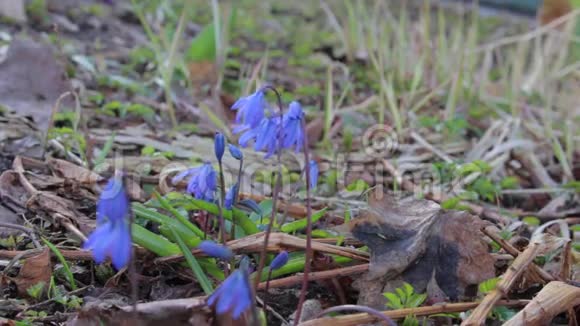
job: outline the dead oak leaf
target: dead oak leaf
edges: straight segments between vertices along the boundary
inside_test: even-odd
[[[371,207],[350,223],[351,233],[370,248],[371,258],[368,274],[357,281],[357,286],[360,292],[358,303],[375,307],[382,308],[386,302],[382,292],[391,291],[404,281],[412,284],[417,293],[423,293],[429,289],[437,289],[435,296],[444,295],[445,299],[455,300],[470,295],[469,290],[481,282],[495,276],[494,258],[489,254],[487,244],[483,241],[480,229],[486,224],[482,220],[466,212],[450,211],[443,210],[435,202],[411,198],[399,199],[382,194],[380,201],[373,197],[369,200]]]
[[[48,248],[45,248],[40,254],[27,258],[24,262],[20,270],[19,274],[11,279],[15,284],[20,297],[27,297],[28,295],[27,290],[31,287],[43,281],[47,285],[49,284],[52,273],[52,267],[50,257],[50,252]]]

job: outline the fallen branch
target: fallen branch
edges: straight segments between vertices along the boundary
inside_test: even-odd
[[[442,313],[450,313],[463,312],[474,308],[478,306],[479,302],[468,302],[464,303],[454,303],[414,308],[410,308],[394,310],[382,311],[384,315],[392,319],[403,319],[409,315],[413,315],[417,317],[422,316],[427,316]],[[354,326],[376,322],[379,320],[374,316],[364,313],[356,313],[358,314],[353,314],[334,317],[327,317],[310,320],[300,324],[300,326]],[[524,306],[530,302],[529,300],[502,300],[497,303],[497,305],[509,307],[520,307]]]
[[[310,273],[308,277],[309,281],[321,280],[336,277],[346,276],[358,273],[362,273],[368,271],[369,264],[361,264],[363,265],[358,265],[335,269],[326,271],[314,272]],[[298,273],[291,276],[269,281],[269,287],[273,288],[291,286],[297,284],[301,282],[303,278],[304,273]],[[265,289],[266,285],[266,281],[259,284],[258,289]]]

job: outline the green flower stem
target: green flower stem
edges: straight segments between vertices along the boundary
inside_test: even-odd
[[[155,196],[163,208],[171,213],[175,218],[199,237],[202,238],[204,237],[204,232],[192,223],[176,209],[162,196],[155,191]]]
[[[181,233],[186,233],[190,237],[198,237],[198,235],[188,228],[184,228],[181,222],[166,215],[160,213],[143,205],[139,203],[133,203],[132,205],[133,213],[137,216],[151,221],[161,225],[172,226]]]
[[[240,226],[244,231],[248,235],[259,233],[260,231],[254,222],[242,211],[238,209],[234,208],[231,210],[223,210],[223,217],[228,220],[233,221],[232,216],[234,216],[236,224]],[[202,200],[194,199],[190,199],[190,203],[198,209],[203,210],[215,215],[219,214],[219,209],[217,205]]]
[[[132,233],[134,243],[145,248],[162,257],[177,255],[181,254],[182,252],[178,245],[166,239],[166,238],[152,232],[137,224],[133,224]],[[198,262],[207,273],[219,280],[224,280],[224,275],[223,273],[216,264],[215,260],[210,258],[199,258]],[[189,266],[185,263],[183,263],[184,266]]]

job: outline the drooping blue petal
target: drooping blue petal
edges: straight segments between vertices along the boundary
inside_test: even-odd
[[[182,171],[172,178],[172,184],[175,185],[188,176],[193,174],[198,173],[199,167],[195,168],[192,168]]]
[[[284,135],[283,144],[283,148],[290,148],[294,147],[297,152],[301,149],[304,142],[304,133],[303,128],[302,121],[304,114],[301,107],[299,103],[294,101],[290,104],[288,112],[284,116],[283,121]]]
[[[131,239],[126,220],[121,220],[119,221],[108,221],[98,226],[83,245],[83,249],[92,251],[95,262],[99,264],[104,262],[107,257],[111,258],[114,267],[119,270],[128,265],[131,254]]]
[[[222,295],[218,301],[216,307],[216,312],[219,314],[223,314],[229,311],[235,306],[237,298],[236,297],[234,291],[238,290],[234,288],[229,289],[233,292],[229,295]],[[236,287],[238,286],[237,275],[235,271],[232,275],[236,278],[236,282],[231,286]]]
[[[114,241],[109,248],[110,251],[109,254],[114,267],[119,270],[128,265],[131,255],[131,238],[128,223],[124,221],[120,221],[119,225],[114,230],[115,234],[112,240]]]
[[[212,306],[216,303],[220,296],[224,294],[226,292],[226,288],[223,286],[223,282],[208,298],[207,303],[208,306]]]
[[[264,112],[266,108],[266,104],[265,95],[261,88],[254,93],[245,97],[243,97],[237,100],[232,107],[233,110],[237,110],[236,119],[236,123],[241,123],[250,127],[251,128],[255,128],[260,122],[264,116]]]
[[[280,121],[280,117],[273,117],[269,118],[265,118],[259,128],[254,146],[254,150],[259,151],[267,150],[266,159],[278,151],[278,149],[280,142],[278,138],[279,133]]]
[[[231,210],[234,203],[236,192],[237,194],[237,184],[236,184],[230,188],[226,193],[224,205],[226,209]]]
[[[232,311],[232,316],[234,320],[238,319],[252,304],[252,298],[250,286],[246,275],[241,270],[237,270],[241,272],[240,278],[239,282],[242,283],[238,286],[240,287],[238,301],[234,308],[233,313]]]
[[[93,257],[96,263],[100,264],[104,262],[107,256],[108,236],[112,231],[110,226],[112,225],[109,221],[97,227],[90,235],[83,245],[83,249],[92,251]]]
[[[234,320],[239,318],[252,304],[252,299],[251,290],[247,275],[242,270],[238,269],[231,274],[218,288],[209,298],[207,302],[209,306],[215,306],[217,314],[223,314],[228,312],[232,312],[232,316]]]
[[[217,172],[208,164],[209,167],[206,175],[205,182],[207,189],[213,190],[211,189],[217,189]]]
[[[248,97],[241,97],[232,105],[231,109],[233,110],[237,110],[235,121],[237,123],[241,123],[245,112],[244,113],[244,108],[245,108],[248,101]]]
[[[225,260],[230,260],[233,256],[233,252],[227,247],[208,240],[204,240],[196,247],[199,249],[206,254],[206,255]]]
[[[247,129],[240,137],[238,141],[239,145],[243,147],[247,147],[249,142],[255,139],[258,134],[259,128],[255,128],[253,129]]]
[[[111,258],[115,268],[120,269],[126,266],[130,260],[131,246],[131,239],[127,216],[129,208],[129,201],[121,178],[115,175],[108,183],[101,194],[97,206],[97,227],[89,236],[83,245],[83,249],[92,251],[93,257],[97,263],[102,263],[107,257]]]
[[[205,163],[201,166],[190,170],[190,176],[191,176],[186,189],[188,193],[193,194],[195,198],[204,200],[209,201],[213,201],[214,193],[217,188],[217,175],[215,171],[210,163]]]
[[[233,130],[233,134],[237,134],[244,131],[251,129],[248,125],[236,125],[238,126],[234,126],[232,132]]]
[[[124,188],[122,177],[115,176],[110,179],[100,195],[97,205],[97,222],[102,223],[105,219],[114,220],[123,219],[127,214],[129,210],[129,200],[126,192]]]

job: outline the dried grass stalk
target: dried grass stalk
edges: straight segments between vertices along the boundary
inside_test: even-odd
[[[555,316],[576,306],[580,305],[580,288],[558,281],[554,281],[546,285],[528,305],[503,325],[505,326],[526,325],[530,326],[539,325],[547,325]]]

